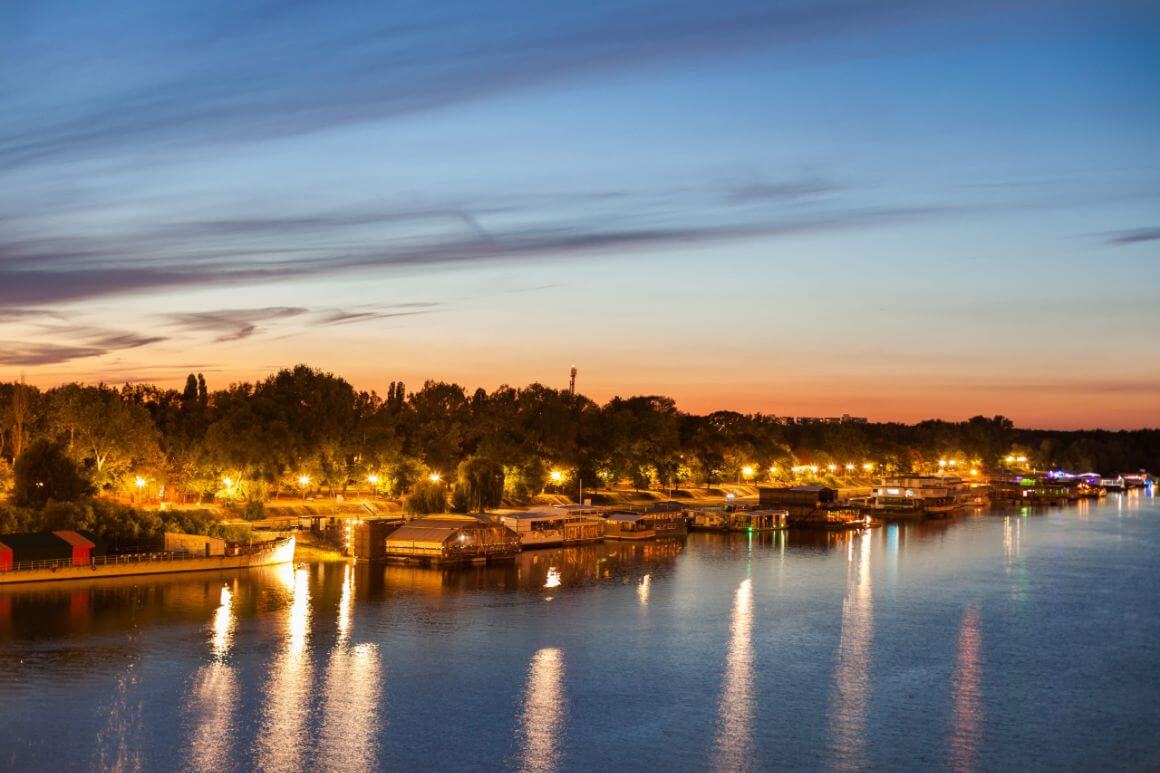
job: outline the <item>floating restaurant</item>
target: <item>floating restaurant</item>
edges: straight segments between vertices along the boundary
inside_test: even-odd
[[[580,544],[601,541],[604,537],[605,523],[598,513],[598,509],[584,506],[560,506],[548,508],[535,509],[525,512],[501,515],[500,520],[502,524],[517,534],[522,547],[527,548]]]
[[[968,491],[961,478],[954,476],[928,475],[912,475],[885,478],[873,489],[872,506],[874,514],[888,518],[918,518],[926,516],[945,516],[960,508]]]
[[[684,513],[680,511],[647,512],[617,511],[609,513],[605,520],[605,530],[604,539],[609,540],[647,540],[668,537],[681,537],[687,535],[687,526]]]
[[[839,501],[837,489],[819,485],[806,485],[789,487],[759,487],[759,508],[786,511],[786,525],[792,528],[845,529],[858,529],[868,525],[866,517],[856,508]]]
[[[788,510],[759,509],[755,510],[722,508],[710,508],[693,511],[689,529],[704,531],[731,532],[761,532],[781,530],[788,527]]]
[[[1079,498],[1077,488],[1065,481],[1052,479],[1048,476],[1031,476],[1025,475],[1007,479],[993,480],[991,486],[991,501],[998,504],[1037,505],[1062,505]]]
[[[389,561],[445,565],[449,564],[476,563],[512,558],[521,551],[520,539],[515,531],[485,515],[438,514],[426,516],[406,523],[386,534],[383,544],[383,557]]]

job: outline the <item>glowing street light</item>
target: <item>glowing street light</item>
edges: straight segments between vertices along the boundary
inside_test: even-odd
[[[310,476],[306,475],[302,475],[297,478],[299,486],[305,488],[310,484],[311,480]]]
[[[136,476],[134,481],[135,485],[138,489],[142,489],[146,486],[146,482],[147,482],[145,478],[140,476]]]
[[[376,486],[380,483],[380,477],[374,474],[367,475],[367,480],[372,486]]]
[[[436,472],[432,472],[428,477],[429,481],[433,483],[437,483],[441,481],[441,475]]]
[[[776,475],[778,472],[778,468],[775,464],[769,468],[770,475],[771,474]]]
[[[957,465],[957,460],[951,459],[948,463],[950,467],[956,467]]]
[[[870,473],[874,468],[874,464],[867,462],[862,465],[863,470]]]
[[[846,464],[844,468],[848,471],[852,471],[855,469],[855,465],[851,463],[852,464]]]
[[[979,475],[979,470],[976,468],[972,468],[970,471],[970,475],[975,476]]]
[[[836,465],[834,464],[830,464],[827,466],[827,470],[832,473],[836,470]]]
[[[234,482],[231,477],[227,476],[223,476],[222,480],[222,484],[227,488],[233,488]]]
[[[747,465],[742,468],[741,473],[744,478],[749,479],[753,477],[755,473],[754,467],[750,465]]]
[[[1011,455],[1008,455],[1005,460],[1008,464],[1014,463],[1016,460],[1015,456]]]
[[[558,470],[552,470],[549,474],[550,478],[553,483],[559,483],[563,481],[564,476],[562,472]]]
[[[947,465],[947,461],[944,459],[940,459],[938,462],[938,466],[941,468],[945,468]]]

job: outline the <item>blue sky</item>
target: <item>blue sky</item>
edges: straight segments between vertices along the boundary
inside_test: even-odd
[[[365,389],[431,377],[484,386],[532,381],[563,383],[573,363],[589,395],[666,392],[691,411],[730,408],[796,415],[851,413],[898,419],[1000,413],[1039,426],[1160,426],[1157,257],[1160,253],[1160,8],[1151,3],[926,3],[886,2],[694,3],[6,3],[0,12],[0,310],[0,378],[179,381],[194,367],[220,386],[302,360],[340,372]]]

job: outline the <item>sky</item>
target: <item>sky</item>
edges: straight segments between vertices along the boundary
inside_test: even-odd
[[[196,370],[216,389],[304,361],[382,394],[397,379],[416,389],[428,377],[483,388],[539,382],[563,388],[574,365],[580,391],[601,402],[616,394],[668,394],[686,411],[741,410],[795,416],[853,415],[899,421],[1004,414],[1024,427],[1160,427],[1160,6],[1152,2],[684,1],[548,2],[74,2],[5,0],[0,15],[0,380],[181,383]]]

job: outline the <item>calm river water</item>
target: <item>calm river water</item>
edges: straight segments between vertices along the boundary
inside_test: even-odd
[[[1149,495],[1137,492],[1053,511],[962,516],[944,523],[886,526],[863,534],[691,535],[685,543],[613,544],[525,553],[514,565],[449,571],[333,564],[0,591],[0,769],[406,769],[850,769],[1139,769],[1160,767],[1160,504]]]

